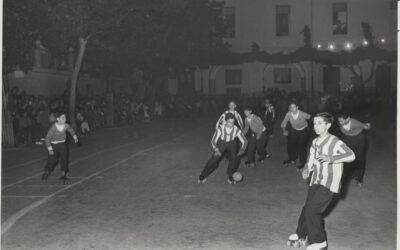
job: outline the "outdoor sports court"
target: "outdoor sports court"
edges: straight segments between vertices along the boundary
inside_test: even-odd
[[[46,158],[45,147],[27,147],[3,151],[2,194],[2,249],[75,249],[79,250],[100,249],[289,249],[286,245],[287,236],[295,230],[298,217],[306,195],[307,186],[295,169],[282,166],[282,161],[286,156],[286,140],[280,133],[275,133],[269,144],[270,159],[254,168],[245,168],[242,164],[239,170],[244,176],[244,182],[230,186],[226,180],[226,160],[220,166],[204,185],[197,185],[197,177],[211,153],[210,142],[214,127],[214,119],[195,118],[177,121],[171,120],[97,131],[95,135],[81,138],[82,147],[70,144],[71,185],[58,185],[59,169],[55,170],[46,183],[39,180]],[[346,198],[339,201],[332,214],[325,218],[330,249],[396,249],[396,148],[395,125],[388,126],[383,117],[371,121],[376,129],[371,133],[365,184],[362,188],[355,185],[350,185]]]

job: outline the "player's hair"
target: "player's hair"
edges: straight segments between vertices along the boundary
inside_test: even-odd
[[[248,111],[252,112],[253,110],[250,106],[246,106],[243,110],[244,111]]]
[[[228,121],[230,119],[235,119],[235,116],[233,114],[229,113],[225,115],[225,121]]]
[[[340,118],[346,119],[350,117],[348,110],[341,110],[338,115],[337,117]]]
[[[323,121],[329,124],[332,124],[334,120],[334,118],[330,113],[326,112],[321,112],[323,113],[319,113],[314,116],[314,118],[319,117],[323,119]]]
[[[293,104],[294,105],[298,107],[299,105],[296,99],[291,99],[290,101],[289,99],[288,106],[289,106]]]
[[[56,118],[60,118],[62,115],[67,116],[66,113],[62,112],[56,112],[58,113],[54,113],[54,117]]]
[[[228,102],[228,105],[232,103],[235,105],[236,105],[236,102],[232,100]]]

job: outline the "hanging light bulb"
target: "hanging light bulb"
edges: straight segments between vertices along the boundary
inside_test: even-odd
[[[345,45],[345,49],[349,50],[352,49],[352,44],[350,42],[346,42]]]
[[[363,40],[362,44],[365,46],[367,46],[368,45],[368,41],[367,40]]]
[[[385,43],[386,42],[385,38],[381,38],[380,41],[381,43]]]
[[[328,46],[329,50],[334,50],[335,49],[335,45],[333,44],[329,44],[329,48]]]
[[[317,48],[320,49],[321,49],[322,45],[321,47],[321,44],[317,44]]]

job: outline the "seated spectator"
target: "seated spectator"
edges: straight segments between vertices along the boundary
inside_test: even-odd
[[[23,144],[28,144],[32,139],[32,132],[31,130],[32,126],[32,122],[26,111],[25,110],[22,114],[21,118],[19,120],[19,128],[21,132],[21,140]]]

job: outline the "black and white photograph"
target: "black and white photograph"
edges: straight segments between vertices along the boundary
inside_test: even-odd
[[[397,149],[398,41],[398,1],[394,0],[1,0],[2,79],[1,112],[1,250],[327,250],[400,250],[399,238]]]

